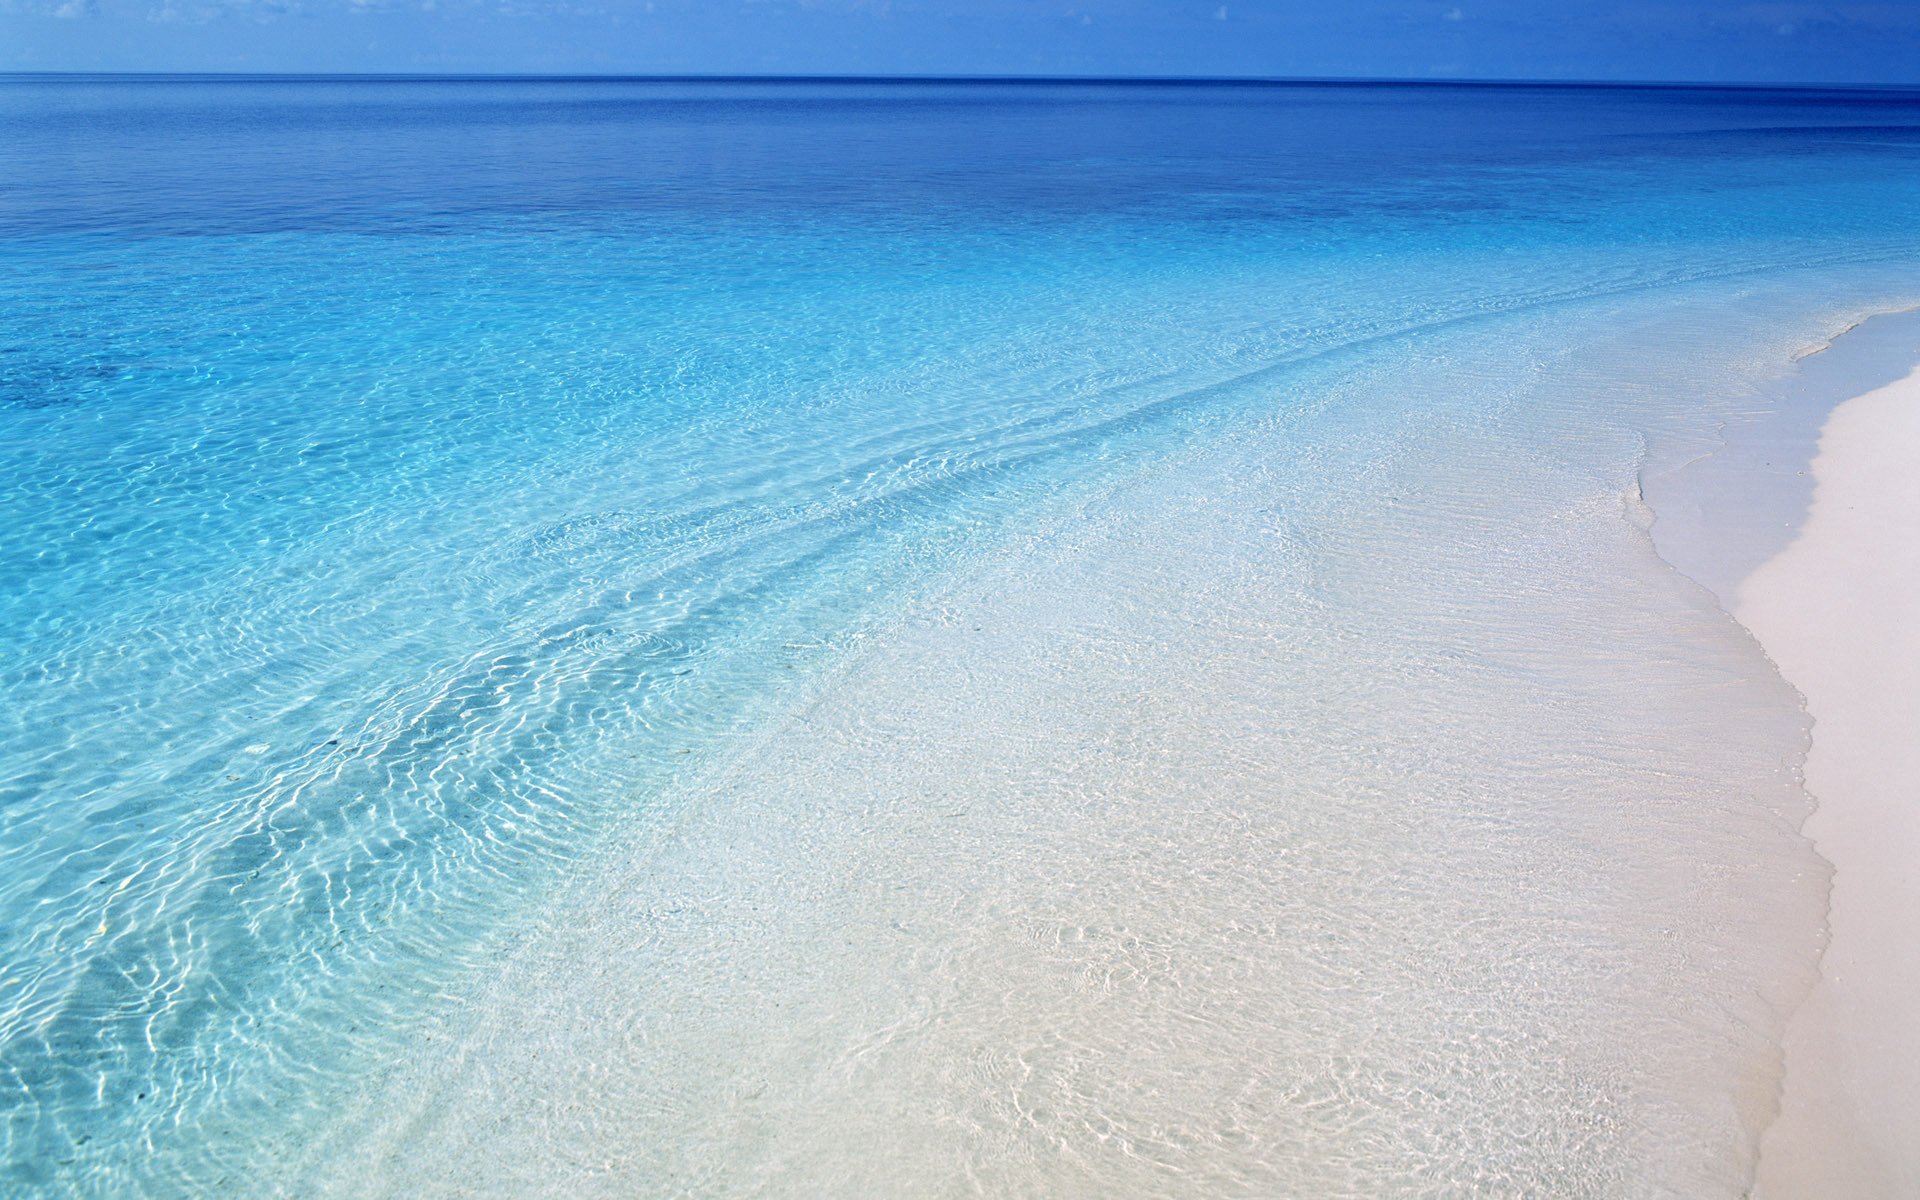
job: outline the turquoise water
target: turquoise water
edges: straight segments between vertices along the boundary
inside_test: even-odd
[[[701,781],[945,588],[958,588],[1095,496],[1225,447],[1277,480],[1250,508],[1301,523],[1267,603],[1339,624],[1337,531],[1371,502],[1446,490],[1474,449],[1449,431],[1497,426],[1557,449],[1547,462],[1472,467],[1505,533],[1468,536],[1435,581],[1556,587],[1565,550],[1512,542],[1527,505],[1576,477],[1625,488],[1643,451],[1691,453],[1794,353],[1863,312],[1920,299],[1920,98],[1910,93],[1473,88],[542,82],[6,80],[0,91],[0,875],[0,1153],[9,1192],[197,1195],[222,1186],[296,1190],[293,1162],[333,1136],[342,1110],[445,1029],[597,863],[716,802]],[[1295,669],[1288,695],[1327,694],[1383,642],[1378,628]],[[1796,752],[1796,725],[1739,709],[1741,761],[1775,771]],[[1435,546],[1478,518],[1442,505],[1380,545]],[[955,692],[999,651],[969,644],[922,665]],[[760,884],[807,865],[804,838],[760,864]],[[1237,544],[1214,527],[1167,532],[1182,547]],[[1021,575],[981,605],[1053,593]],[[797,799],[825,785],[820,763],[785,780]],[[1416,776],[1432,742],[1378,769]],[[703,977],[668,953],[647,969]],[[614,1179],[670,1191],[662,1174]],[[1158,529],[1152,504],[1124,524]]]

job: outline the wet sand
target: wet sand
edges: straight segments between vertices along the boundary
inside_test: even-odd
[[[472,993],[302,1161],[299,1195],[978,1195],[1068,1197],[1743,1194],[1779,1089],[1779,1035],[1813,980],[1827,872],[1801,836],[1799,699],[1713,597],[1655,555],[1632,483],[1643,442],[1635,425],[1597,417],[1592,383],[1618,380],[1613,343],[1516,378],[1513,361],[1545,361],[1559,334],[1517,347],[1500,331],[1460,330],[1430,342],[1424,376],[1388,352],[1324,376],[1317,398],[1132,476],[933,590],[818,684],[818,691],[578,879]],[[1642,394],[1684,395],[1660,372]],[[1418,403],[1383,411],[1415,378]]]
[[[1831,933],[1818,984],[1788,1025],[1782,1114],[1763,1139],[1756,1195],[1772,1200],[1920,1195],[1920,942],[1912,934],[1920,907],[1920,639],[1920,371],[1841,404],[1826,421],[1810,471],[1815,486],[1811,507],[1797,538],[1738,588],[1735,612],[1805,698],[1815,725],[1805,782],[1820,804],[1804,830],[1835,867],[1831,898]]]

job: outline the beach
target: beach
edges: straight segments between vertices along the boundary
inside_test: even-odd
[[[447,1037],[450,1052],[415,1056],[333,1136],[354,1158],[308,1157],[304,1186],[327,1193],[510,1191],[562,1176],[585,1194],[616,1194],[637,1179],[685,1179],[697,1194],[967,1190],[1015,1195],[1400,1194],[1437,1179],[1502,1193],[1558,1195],[1655,1183],[1693,1195],[1894,1198],[1911,1171],[1910,857],[1914,646],[1907,626],[1918,375],[1833,403],[1915,357],[1920,320],[1872,317],[1770,384],[1718,447],[1647,490],[1676,517],[1659,539],[1660,511],[1611,505],[1600,481],[1548,483],[1541,448],[1491,424],[1433,426],[1447,469],[1426,476],[1403,463],[1394,500],[1275,520],[1276,447],[1311,445],[1301,429],[1255,431],[1135,478],[948,585],[708,781],[684,820],[615,856],[622,866],[566,896]],[[1454,595],[1459,553],[1423,535],[1439,519],[1467,547],[1512,537],[1558,564],[1552,591]],[[1341,566],[1314,593],[1288,592],[1305,541]],[[1497,473],[1519,504],[1478,510],[1459,489]],[[1448,706],[1463,701],[1523,736],[1466,732]],[[1444,395],[1480,369],[1466,340],[1432,391]],[[1806,696],[1814,733],[1801,787],[1805,730],[1774,667]],[[1333,648],[1349,677],[1332,687],[1316,665]]]
[[[1611,338],[1510,395],[1495,416],[1447,409],[1447,397],[1488,394],[1511,329],[1434,340],[1423,406],[1397,419],[1425,436],[1421,452],[1386,456],[1399,435],[1341,419],[1395,375],[1396,355],[1346,368],[1318,412],[1277,419],[1137,474],[933,591],[651,829],[562,896],[461,1012],[304,1156],[299,1189],[316,1194],[510,1194],[562,1178],[576,1195],[615,1195],[664,1179],[695,1194],[1399,1195],[1435,1188],[1546,1196],[1662,1188],[1693,1196],[1743,1195],[1778,1092],[1780,1028],[1812,983],[1827,877],[1798,830],[1806,809],[1792,760],[1805,726],[1793,694],[1712,595],[1656,556],[1630,489],[1638,442],[1628,427],[1545,410],[1574,381],[1634,382]],[[1659,326],[1709,329],[1723,309],[1673,308]],[[1545,579],[1486,565],[1551,562]],[[1566,475],[1575,453],[1615,465]],[[1385,469],[1396,488],[1356,490]]]
[[[1795,364],[1703,448],[1674,469],[1649,472],[1642,489],[1657,514],[1654,535],[1663,555],[1715,594],[1802,698],[1811,727],[1801,770],[1813,805],[1802,831],[1831,869],[1817,980],[1791,1011],[1782,1039],[1784,1070],[1778,1113],[1761,1140],[1753,1195],[1765,1198],[1903,1196],[1917,1186],[1915,1129],[1920,1127],[1920,1042],[1912,1015],[1920,961],[1907,930],[1920,898],[1910,867],[1920,846],[1914,727],[1920,720],[1920,648],[1914,629],[1914,586],[1920,582],[1920,498],[1911,467],[1920,451],[1920,314],[1898,310],[1849,323],[1832,338],[1806,347]]]
[[[1796,649],[1763,584],[1823,534],[1851,467],[1810,465],[1834,405],[1906,378],[1920,357],[1889,313],[1920,304],[1920,94],[1748,89],[878,80],[59,80],[1,87],[0,194],[0,303],[19,323],[0,357],[0,1060],[0,1187],[10,1195],[703,1196],[1677,1195],[1731,1199],[1849,1166],[1898,1181],[1886,1040],[1827,1052],[1897,1016],[1871,914],[1906,912],[1844,838],[1892,828],[1841,818],[1830,687],[1793,669],[1855,654]]]
[[[1762,1142],[1757,1196],[1772,1200],[1800,1197],[1896,1197],[1920,1191],[1920,1018],[1920,942],[1912,934],[1920,908],[1920,602],[1920,372],[1839,404],[1826,420],[1812,464],[1813,502],[1794,541],[1740,584],[1736,614],[1805,699],[1815,726],[1805,769],[1807,787],[1818,803],[1804,830],[1834,867],[1827,943],[1819,981],[1787,1027],[1783,1111]]]

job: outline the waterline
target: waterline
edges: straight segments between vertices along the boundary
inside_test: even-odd
[[[0,989],[0,1168],[13,1191],[60,1194],[399,1189],[425,1177],[380,1139],[427,1126],[476,1188],[655,1187],[660,1171],[738,1165],[714,1190],[879,1169],[826,1151],[862,1143],[851,1098],[810,1157],[794,1081],[852,1087],[848,1039],[925,1010],[931,1040],[886,1039],[869,1084],[932,1122],[910,1170],[981,1170],[989,1145],[1024,1146],[1019,1187],[1130,1181],[1094,1144],[1274,1180],[1401,1179],[1426,1119],[1332,1091],[1307,1143],[1262,1126],[1332,1047],[1376,1099],[1431,1085],[1415,1026],[1483,1031],[1490,1055],[1462,1098],[1592,1037],[1595,1057],[1512,1093],[1536,1131],[1511,1179],[1544,1180],[1538,1146],[1568,1145],[1581,1180],[1668,1178],[1689,1137],[1708,1192],[1738,1176],[1768,1065],[1734,981],[1791,987],[1806,874],[1778,771],[1803,736],[1791,700],[1627,523],[1637,462],[1698,453],[1793,351],[1862,313],[1913,301],[1916,119],[1907,100],[1833,93],[660,84],[10,83],[0,200],[0,525],[0,934],[10,968]],[[1227,1113],[1144,1065],[1111,1075],[1112,1141],[1069,1076],[1158,1047],[1213,1079],[1211,1050],[1156,1023],[1186,1014],[1245,1050],[1259,1112]],[[519,1096],[572,1081],[489,1150],[449,1062],[517,1081],[527,1049],[578,1018],[606,1073],[569,1051]],[[1061,978],[1137,979],[1146,999],[1111,1013],[1137,1043],[1032,1041],[1088,1022]],[[1606,831],[1652,827],[1719,873],[1685,878]],[[1706,917],[1771,870],[1775,897],[1734,914],[1758,925],[1730,952]],[[1472,1020],[1470,997],[1500,959],[1547,975]],[[754,993],[815,1005],[810,1048],[742,1004]],[[1027,1126],[995,1107],[1022,1063],[1051,1098]],[[1352,1020],[1376,975],[1396,999],[1376,1054]],[[672,1061],[622,1059],[625,1034],[575,1012],[585,996]],[[909,952],[857,879],[898,881]],[[753,1063],[768,1075],[779,1129],[746,1121]],[[1017,1053],[972,1075],[960,1037]],[[1266,1008],[1218,1007],[1237,971]],[[1371,1158],[1331,1127],[1365,1110]],[[1133,1088],[1151,1077],[1191,1110],[1157,1109]],[[1297,987],[1344,973],[1347,1008]],[[623,1095],[660,1115],[609,1119]]]

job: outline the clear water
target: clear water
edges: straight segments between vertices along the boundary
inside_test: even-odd
[[[1739,629],[1652,553],[1634,484],[1644,459],[1697,454],[1794,354],[1867,312],[1920,301],[1920,96],[1904,93],[1476,88],[8,79],[0,101],[0,1169],[14,1194],[513,1192],[727,1194],[1737,1194],[1773,1092],[1772,1032],[1818,949],[1823,868],[1797,837],[1798,707]]]

